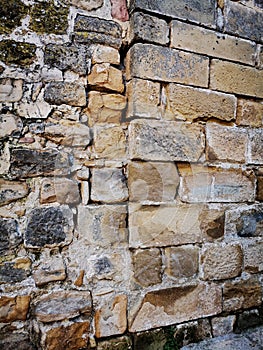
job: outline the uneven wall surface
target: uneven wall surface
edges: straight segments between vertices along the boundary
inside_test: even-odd
[[[263,9],[261,0],[234,1],[228,0],[131,0],[127,5],[125,0],[0,0],[0,140],[0,348],[7,350],[76,350],[81,349],[114,350],[174,350],[193,342],[245,328],[262,322],[263,256],[263,111],[262,37]]]

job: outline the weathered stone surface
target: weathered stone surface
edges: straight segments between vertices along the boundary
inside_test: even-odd
[[[16,110],[19,116],[21,117],[28,118],[43,119],[47,118],[52,110],[52,108],[49,103],[45,102],[41,97],[41,100],[31,101],[22,101],[17,105],[17,109]]]
[[[251,273],[257,273],[263,271],[263,243],[261,242],[257,242],[246,245],[244,245],[244,270]],[[261,235],[262,233],[263,231],[261,231]]]
[[[91,199],[96,202],[113,203],[126,201],[128,198],[128,191],[125,177],[121,169],[105,168],[100,169],[93,169],[92,174],[91,195]]]
[[[57,291],[50,294],[41,296],[35,306],[34,314],[39,321],[44,322],[48,322],[59,321],[68,318],[70,319],[82,314],[90,316],[92,309],[92,304],[90,292],[86,291]]]
[[[254,164],[263,164],[263,128],[258,128],[260,129],[251,129],[249,132],[249,147],[248,158],[248,162]]]
[[[199,284],[180,287],[177,287],[150,292],[146,294],[139,309],[129,328],[130,332],[136,332],[156,327],[169,325],[175,323],[179,323],[197,318],[204,317],[220,313],[222,309],[221,300],[221,288],[215,285],[211,285]]]
[[[162,273],[162,260],[160,250],[156,248],[141,250],[137,250],[133,253],[132,257],[133,265],[134,278],[135,282],[140,284],[141,286],[146,287],[157,284],[162,282],[161,271]]]
[[[223,287],[223,311],[227,312],[259,306],[261,304],[262,292],[261,287],[258,281],[254,279],[250,278],[251,279],[246,280],[226,282]]]
[[[88,203],[90,196],[90,186],[88,181],[82,181],[80,184],[80,193],[82,201],[82,204],[88,204]]]
[[[254,57],[256,48],[255,43],[232,36],[219,34],[220,33],[182,22],[176,21],[172,21],[171,44],[172,47],[185,50],[220,58],[227,59],[251,65],[254,65]]]
[[[239,99],[238,101],[237,116],[236,121],[237,125],[247,126],[254,127],[259,127],[263,126],[263,104],[258,102],[253,101],[251,100]]]
[[[26,295],[22,296],[17,296],[13,297],[3,296],[0,297],[0,322],[6,323],[20,320],[25,321],[27,316],[27,313],[29,308],[30,296]]]
[[[132,343],[131,339],[127,336],[121,336],[123,337],[119,337],[108,340],[98,342],[97,350],[131,350],[132,348]]]
[[[102,45],[96,45],[92,51],[92,64],[101,63],[108,63],[118,65],[120,64],[120,55],[118,50],[114,48]]]
[[[240,244],[229,244],[227,245],[210,245],[204,246],[202,251],[201,262],[203,266],[203,275],[202,277],[206,280],[217,280],[231,278],[235,277],[241,274],[242,269],[243,257],[243,253]]]
[[[98,308],[96,308],[95,315],[95,334],[98,339],[102,337],[115,335],[122,334],[126,331],[127,325],[127,320],[126,316],[127,308],[127,296],[123,294],[119,294],[111,298],[107,298],[99,304]]]
[[[29,217],[27,226],[25,234],[25,246],[33,248],[59,246],[63,246],[68,244],[72,241],[73,219],[73,215],[71,210],[66,206],[62,206],[58,207],[46,207],[33,209]]]
[[[25,197],[29,193],[29,189],[26,183],[22,182],[12,181],[8,181],[1,179],[0,180],[0,206],[5,205],[12,202]]]
[[[11,162],[10,173],[13,178],[22,178],[38,176],[47,175],[66,175],[69,171],[70,165],[70,161],[68,155],[53,149],[37,150],[22,148],[13,148],[11,151]]]
[[[169,41],[169,27],[166,21],[140,12],[136,12],[131,16],[130,27],[130,37],[129,39],[131,42],[141,40],[153,43],[157,43],[162,45],[166,45]]]
[[[224,235],[225,221],[225,215],[224,210],[216,209],[206,209],[204,208],[201,213],[199,218],[201,230],[203,233],[203,237],[204,241],[208,241],[212,242],[217,239],[222,239]]]
[[[18,229],[18,224],[16,220],[12,219],[10,219],[0,218],[0,256],[12,254],[17,246],[21,243],[22,239],[21,235]]]
[[[166,89],[167,100],[165,105],[164,118],[171,120],[180,119],[192,121],[196,119],[204,119],[215,118],[227,121],[234,119],[236,107],[236,98],[232,95],[220,93],[209,90],[199,89],[176,84],[169,84]]]
[[[111,16],[116,19],[120,21],[124,22],[129,20],[129,15],[127,7],[127,1],[125,0],[111,0],[111,5],[112,7],[111,12]]]
[[[179,171],[182,177],[179,190],[179,194],[182,201],[191,203],[204,202],[240,202],[253,201],[255,197],[255,178],[253,173],[239,170],[237,169],[225,169],[210,167],[198,166],[179,165]]]
[[[88,70],[90,65],[90,60],[89,62],[91,56],[90,52],[86,47],[79,45],[78,46],[60,45],[48,44],[45,49],[44,63],[52,67],[55,67],[63,71],[66,70],[70,70],[82,75],[86,74]]]
[[[108,63],[104,63],[102,64],[95,64],[92,69],[91,72],[88,77],[88,83],[92,86],[94,87],[107,89],[121,93],[124,91],[124,88],[122,76],[122,72],[118,69],[114,67],[110,66],[110,64]]]
[[[23,93],[23,80],[19,79],[15,79],[3,78],[5,79],[0,79],[0,102],[15,102],[19,101],[22,97]]]
[[[0,127],[1,125],[0,134],[0,139],[10,136],[12,136],[19,135],[23,127],[23,124],[20,118],[16,117],[15,115],[9,114],[1,114],[0,117]]]
[[[146,1],[148,0],[131,0],[131,9],[138,9],[150,11],[155,12],[159,14],[177,18],[186,19],[196,22],[209,25],[210,26],[214,26],[215,8],[215,1],[213,0],[208,2],[200,3],[199,1],[191,0],[184,0],[179,2],[175,2],[172,0],[166,0],[161,2],[158,0]]]
[[[258,176],[257,179],[257,194],[256,199],[260,201],[263,201],[263,176]]]
[[[0,23],[1,21],[0,30],[0,34],[9,33],[14,29],[21,24],[21,20],[26,16],[28,9],[28,8],[22,1],[18,0],[11,0],[7,2],[2,0],[1,4]]]
[[[250,340],[257,341],[257,340],[261,341],[263,335],[263,331],[262,327],[255,329],[255,334],[252,333],[254,329],[250,327],[262,326],[262,321],[263,319],[262,310],[260,307],[259,309],[255,309],[244,311],[243,312],[238,314],[235,326],[235,332],[238,333],[242,333],[245,331],[243,330],[248,330],[249,334],[248,332],[247,334]]]
[[[261,98],[263,97],[262,84],[263,86],[263,71],[255,68],[249,67],[234,63],[213,59],[211,64],[210,83],[210,88],[221,91],[256,97]]]
[[[203,127],[199,125],[186,124],[179,122],[150,121],[144,120],[132,121],[129,127],[129,139],[130,155],[132,159],[136,159],[160,161],[198,161],[204,150],[204,141]]]
[[[71,0],[71,3],[72,5],[82,9],[88,11],[94,10],[99,8],[103,5],[104,1],[102,0]]]
[[[13,283],[20,282],[27,278],[27,277],[30,273],[31,264],[31,260],[28,258],[24,258],[20,257],[22,258],[16,258],[16,259],[12,261],[8,261],[1,263],[0,261],[0,284],[3,283]]]
[[[45,344],[45,349],[48,350],[66,350],[64,349],[76,350],[87,347],[88,340],[89,338],[88,334],[89,332],[90,326],[89,322],[77,322],[67,326],[63,326],[54,328],[49,330],[46,335]]]
[[[165,249],[165,254],[167,261],[167,267],[165,271],[168,275],[177,278],[192,277],[198,273],[199,253],[199,248],[191,245],[179,247],[170,247]]]
[[[214,337],[216,337],[227,334],[232,333],[233,333],[234,325],[236,320],[236,316],[234,315],[228,315],[230,316],[222,317],[218,317],[212,318],[212,325],[213,333]]]
[[[120,49],[122,42],[121,38],[117,38],[111,35],[109,35],[101,33],[84,31],[74,32],[74,42],[77,44],[91,45],[94,44],[106,45],[117,49]]]
[[[81,84],[69,82],[52,82],[47,85],[44,95],[44,99],[49,103],[59,105],[64,103],[73,106],[86,106],[86,94],[85,87]]]
[[[61,281],[65,280],[66,276],[66,272],[64,264],[62,258],[59,256],[50,256],[47,261],[43,261],[37,268],[33,273],[33,277],[35,282],[37,286],[42,286],[50,282],[57,281]]]
[[[56,201],[62,204],[78,203],[80,201],[80,197],[78,185],[76,181],[70,179],[64,178],[54,178],[50,179],[46,179],[42,181],[40,195],[40,204],[47,203],[51,203]]]
[[[176,346],[177,344],[175,339],[173,339],[173,334],[174,328],[172,327],[168,327],[166,328],[162,328],[158,329],[150,330],[143,332],[136,333],[133,335],[134,343],[134,348],[137,349],[151,350],[152,349],[164,350],[167,343],[168,343],[168,346]]]
[[[136,248],[139,247],[159,247],[175,245],[180,245],[190,243],[196,243],[201,241],[201,233],[199,221],[199,216],[202,209],[200,206],[194,205],[169,205],[147,206],[143,206],[131,204],[129,208],[129,221],[130,233],[129,237],[130,247]]]
[[[135,77],[160,81],[171,82],[175,82],[193,85],[196,86],[207,87],[208,83],[208,58],[195,54],[183,52],[178,50],[165,47],[155,46],[156,45],[138,43],[132,46],[128,53],[126,67],[127,65],[127,75],[128,79]]]
[[[35,52],[37,47],[33,44],[23,42],[19,42],[12,40],[4,40],[0,42],[0,60],[2,61],[8,65],[12,64],[20,66],[28,66],[33,62],[36,57]]]
[[[215,123],[208,123],[206,129],[206,137],[207,143],[206,147],[207,159],[210,161],[225,161],[234,162],[245,163],[246,158],[246,154],[248,146],[248,137],[247,130],[239,128],[220,125]]]
[[[122,126],[116,126],[108,125],[110,126],[103,127],[95,126],[94,131],[94,150],[97,158],[103,158],[116,160],[121,159],[126,159],[126,135],[125,131]]]
[[[3,349],[8,350],[15,350],[13,349],[20,350],[36,350],[36,348],[31,341],[28,334],[26,333],[12,333],[7,331],[6,333],[4,332],[3,331],[0,337],[0,348],[2,347]]]
[[[132,162],[128,164],[128,179],[129,197],[130,201],[140,201],[138,202],[148,201],[159,202],[174,201],[177,191],[179,184],[179,177],[177,169],[174,163],[143,162]]]

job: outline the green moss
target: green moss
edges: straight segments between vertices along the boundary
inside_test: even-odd
[[[38,3],[32,8],[31,15],[30,29],[31,29],[38,33],[59,34],[65,34],[68,26],[68,7],[58,6],[54,5],[53,1],[46,1],[48,2]]]
[[[0,43],[0,60],[7,64],[14,64],[22,66],[27,66],[31,64],[35,58],[36,56],[35,57],[36,46],[33,44],[18,42],[17,42],[13,40],[5,40],[1,42]]]
[[[13,32],[11,31],[17,27],[21,25],[21,21],[26,15],[28,11],[28,7],[25,5],[19,0],[0,0],[0,34]]]

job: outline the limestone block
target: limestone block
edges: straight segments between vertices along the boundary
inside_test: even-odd
[[[16,117],[15,115],[9,114],[1,114],[0,117],[0,139],[5,138],[9,136],[15,135],[15,134],[19,135],[22,130],[23,126],[23,124],[20,118]]]
[[[25,197],[28,195],[29,191],[28,185],[25,182],[11,181],[0,179],[0,206],[5,205],[17,200]]]
[[[31,267],[31,261],[29,258],[25,257],[20,257],[13,260],[9,261],[0,262],[0,284],[5,283],[14,284],[12,283],[20,282],[24,280],[29,276]]]
[[[63,104],[67,104],[73,106],[86,106],[86,94],[85,87],[79,83],[65,82],[52,82],[47,85],[44,95],[44,98],[48,103],[58,105]]]
[[[245,245],[244,243],[244,249],[243,247],[244,255],[244,270],[250,273],[257,273],[263,271],[263,243],[261,242],[254,242],[256,243],[252,243]]]
[[[82,181],[80,185],[80,193],[82,201],[83,204],[87,204],[89,200],[90,196],[90,186],[88,181]]]
[[[94,150],[97,158],[102,158],[115,160],[126,159],[126,135],[125,131],[122,126],[116,126],[110,125],[105,127],[99,126],[94,126]]]
[[[109,89],[109,90],[114,91],[121,93],[124,91],[124,86],[123,82],[122,73],[118,68],[113,67],[108,63],[104,63],[100,64],[95,64],[92,68],[91,72],[88,76],[88,81],[89,85],[93,86],[93,87]]]
[[[92,64],[103,63],[109,63],[115,65],[119,65],[120,63],[120,55],[118,50],[109,46],[99,45],[95,45],[92,51]]]
[[[167,261],[167,266],[165,272],[170,276],[175,278],[179,278],[190,277],[194,276],[198,273],[199,253],[199,248],[191,245],[176,247],[170,247],[165,249],[165,254]]]
[[[42,101],[42,98],[36,101],[26,101],[22,100],[17,106],[17,112],[20,116],[25,118],[46,119],[49,115],[52,110],[52,108],[48,102]]]
[[[41,184],[40,197],[40,204],[47,203],[51,203],[56,201],[62,204],[78,203],[80,201],[80,197],[78,185],[76,181],[70,179],[64,178],[54,178],[50,179],[44,179]]]
[[[250,100],[243,99],[239,99],[238,101],[237,116],[236,121],[237,125],[247,126],[254,127],[262,127],[263,125],[263,104],[261,103]]]
[[[263,128],[259,128],[257,129],[253,129],[249,130],[249,147],[248,158],[248,162],[252,164],[263,164]]]
[[[233,333],[234,325],[236,320],[236,316],[234,315],[230,315],[228,316],[222,317],[218,317],[212,318],[212,323],[213,335],[216,337],[231,333]]]
[[[28,295],[18,295],[13,297],[3,296],[0,297],[0,322],[7,323],[20,320],[25,321],[26,319],[29,307],[30,300],[30,296]]]
[[[16,102],[21,100],[23,93],[23,80],[19,79],[15,79],[5,78],[4,79],[0,79],[0,102]]]
[[[66,272],[64,264],[62,258],[59,256],[50,256],[47,261],[43,261],[33,272],[33,277],[35,282],[37,286],[42,286],[50,282],[57,281],[61,281],[65,280],[66,276]]]
[[[21,243],[22,239],[22,237],[19,231],[18,227],[18,223],[16,220],[12,219],[6,219],[1,217],[0,220],[0,256],[13,254],[17,246]]]
[[[2,40],[0,44],[0,60],[4,62],[5,64],[10,65],[14,65],[22,67],[26,67],[31,65],[36,58],[36,46],[37,45],[24,42],[18,42],[14,40]]]

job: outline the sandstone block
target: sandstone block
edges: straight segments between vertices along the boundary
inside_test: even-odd
[[[198,161],[204,150],[204,135],[202,126],[186,124],[179,122],[165,122],[141,120],[132,121],[129,127],[129,137],[130,155],[131,159],[135,159],[161,161]]]
[[[263,97],[262,87],[263,83],[263,72],[255,68],[245,66],[238,64],[214,59],[211,64],[210,83],[210,88],[226,92],[233,93],[261,98]]]
[[[79,190],[77,182],[70,179],[64,178],[55,178],[51,179],[45,179],[42,181],[40,193],[40,204],[47,203],[58,202],[62,204],[78,203],[80,201],[80,197]]]
[[[8,137],[8,136],[19,135],[22,130],[23,126],[23,124],[20,118],[16,117],[15,115],[9,114],[1,114],[0,117],[0,127],[1,125],[0,132],[0,139]]]
[[[108,46],[100,45],[96,45],[93,50],[92,53],[92,64],[103,63],[109,63],[115,65],[119,65],[120,63],[120,55],[118,50],[114,48]]]
[[[13,29],[14,29],[21,24],[21,20],[25,17],[28,11],[28,8],[22,1],[18,0],[12,0],[8,2],[3,2],[3,4],[1,4],[1,9],[2,7],[0,18],[1,22],[0,33],[2,34],[7,33],[11,33]]]
[[[203,278],[206,280],[218,280],[236,277],[241,274],[242,269],[243,257],[243,253],[240,245],[236,244],[230,244],[226,245],[212,245],[204,246],[202,251],[201,262],[203,266]]]
[[[37,268],[33,273],[33,277],[35,282],[37,286],[42,286],[50,282],[57,281],[61,281],[65,280],[66,276],[66,272],[64,264],[62,258],[58,256],[52,256],[48,258],[48,261],[43,261]]]
[[[122,76],[122,72],[118,69],[111,66],[107,63],[103,63],[101,64],[95,64],[92,68],[91,72],[88,77],[88,81],[89,85],[95,87],[108,89],[112,91],[115,91],[121,93],[124,91],[124,88]]]
[[[229,315],[231,316],[221,317],[216,317],[212,319],[212,323],[213,335],[216,337],[231,333],[233,333],[234,325],[236,320],[236,316],[234,315]]]
[[[81,84],[69,82],[52,82],[47,85],[44,95],[44,98],[48,103],[58,105],[63,104],[67,104],[73,106],[86,106],[86,94],[85,87]]]
[[[263,176],[258,176],[257,179],[257,195],[256,199],[260,201],[263,201]]]
[[[59,321],[68,318],[70,319],[78,316],[84,314],[90,316],[92,308],[92,304],[90,292],[86,291],[57,291],[49,294],[41,296],[35,306],[34,314],[39,321],[44,322],[50,322]]]
[[[118,337],[111,339],[103,341],[99,341],[98,343],[97,350],[115,350],[113,349],[120,350],[130,350],[132,347],[132,339],[127,336],[121,336],[123,337]]]
[[[8,204],[19,199],[23,198],[27,196],[29,192],[29,189],[27,184],[23,182],[12,181],[8,181],[1,179],[0,180],[0,206]]]
[[[155,202],[159,202],[174,201],[177,191],[179,184],[179,177],[177,169],[174,163],[143,162],[132,162],[128,164],[128,181],[129,195],[130,201],[137,201],[142,202],[146,201]]]
[[[99,126],[95,126],[94,131],[94,150],[97,158],[103,158],[116,160],[121,159],[126,159],[126,135],[125,131],[122,126],[116,126],[110,125],[105,127]]]
[[[263,164],[263,128],[259,128],[257,129],[251,129],[249,132],[249,147],[248,158],[248,162],[252,164]]]
[[[17,296],[13,297],[3,296],[0,297],[0,322],[6,323],[21,320],[21,321],[25,321],[26,319],[29,307],[30,300],[30,296],[26,295],[22,296]]]
[[[258,102],[253,101],[251,100],[239,99],[238,101],[237,116],[236,121],[237,125],[247,126],[254,127],[262,127],[263,125],[263,104]]]
[[[188,53],[166,47],[162,47],[149,44],[143,44],[139,43],[132,46],[128,53],[126,65],[128,70],[127,73],[127,79],[134,78],[134,77],[167,82],[175,82],[197,86],[206,87],[208,86],[208,58],[196,54]]]
[[[210,285],[200,284],[198,285],[194,285],[170,288],[156,291],[148,292],[145,296],[133,320],[131,321],[129,329],[132,332],[137,332],[153,328],[191,320],[197,318],[210,316],[220,313],[222,309],[221,294],[221,288],[212,284]]]
[[[246,245],[244,243],[244,249],[243,247],[244,255],[244,270],[250,273],[257,273],[263,271],[263,243],[261,242],[256,242]]]
[[[94,10],[100,8],[103,4],[103,0],[71,0],[71,3],[72,5],[82,9],[88,11]]]
[[[19,257],[21,258],[17,258],[14,260],[10,261],[0,262],[0,284],[5,283],[14,284],[12,283],[20,282],[24,280],[29,276],[30,272],[31,264],[31,260],[28,258]]]
[[[204,208],[201,213],[199,218],[201,230],[203,234],[203,237],[204,241],[208,241],[212,242],[217,239],[222,239],[224,235],[225,221],[225,215],[224,210],[216,209],[208,209]]]
[[[15,219],[10,219],[0,218],[0,256],[12,254],[15,250],[17,246],[21,243],[22,239],[22,237],[19,231],[18,227],[18,223]]]
[[[19,79],[15,79],[3,78],[5,79],[0,79],[0,102],[17,102],[21,100],[23,93],[23,80]]]

